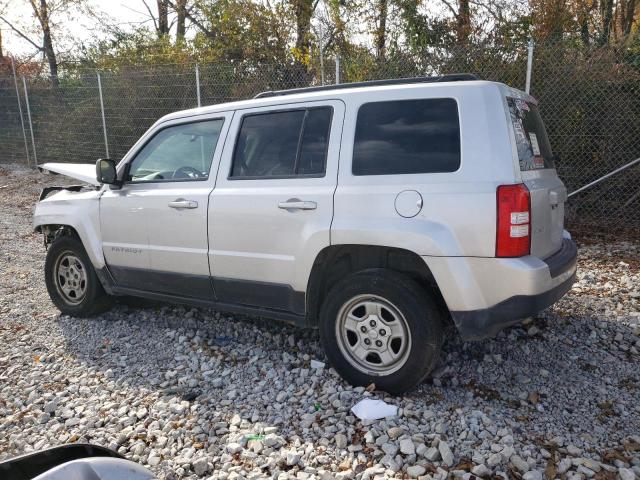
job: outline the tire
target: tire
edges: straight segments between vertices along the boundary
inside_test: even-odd
[[[372,269],[351,274],[337,283],[330,291],[322,307],[320,315],[320,337],[330,363],[343,378],[353,385],[365,386],[375,382],[376,388],[395,394],[401,394],[420,384],[434,368],[439,356],[443,340],[443,315],[427,291],[410,278],[394,271],[382,269]]]
[[[76,317],[88,317],[103,312],[111,306],[112,300],[105,292],[96,274],[92,264],[80,240],[73,236],[60,236],[53,241],[48,250],[45,263],[45,282],[51,300],[62,313],[68,315]]]

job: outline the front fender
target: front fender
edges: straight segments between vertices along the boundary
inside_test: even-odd
[[[99,210],[99,200],[101,192],[95,190],[76,192],[64,190],[48,197],[36,204],[33,221],[33,228],[39,232],[44,225],[65,225],[74,229],[78,234],[95,269],[103,268],[105,264],[100,233]]]

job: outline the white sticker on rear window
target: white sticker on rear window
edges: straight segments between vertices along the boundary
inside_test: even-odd
[[[539,156],[540,154],[540,148],[538,142],[537,135],[534,133],[530,132],[529,135],[533,152],[534,155]]]

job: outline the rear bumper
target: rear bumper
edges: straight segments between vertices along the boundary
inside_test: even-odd
[[[548,291],[534,295],[520,295],[512,297],[486,309],[470,311],[451,312],[453,319],[462,338],[467,341],[484,339],[494,337],[499,331],[541,311],[550,306],[560,299],[570,290],[576,279],[575,271],[567,280]]]
[[[502,329],[543,310],[557,301],[571,288],[576,279],[577,249],[573,241],[565,238],[561,250],[544,260],[532,256],[513,258],[424,257],[431,270],[448,306],[457,329],[464,340],[478,340],[493,337]]]

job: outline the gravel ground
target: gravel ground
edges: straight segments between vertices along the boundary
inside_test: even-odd
[[[359,478],[550,478],[640,479],[640,243],[634,242],[597,243],[581,241],[579,284],[560,302],[525,325],[507,330],[493,340],[474,343],[449,340],[434,378],[404,397],[347,386],[330,368],[311,368],[311,360],[325,361],[316,333],[257,319],[200,309],[164,305],[143,309],[120,305],[97,318],[82,320],[59,315],[47,296],[42,275],[44,250],[40,236],[31,232],[31,214],[40,188],[63,180],[4,165],[0,170],[0,458],[70,442],[91,442],[110,447],[151,469],[160,478]],[[399,416],[376,421],[359,421],[349,410],[356,402],[365,397],[380,398],[399,407]]]

